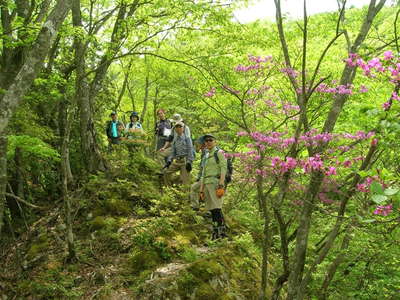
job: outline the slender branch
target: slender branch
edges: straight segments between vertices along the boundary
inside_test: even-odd
[[[5,192],[5,195],[13,198],[19,202],[20,202],[28,206],[33,208],[42,210],[46,208],[40,206],[36,206],[36,205],[30,203],[23,199],[11,193]]]

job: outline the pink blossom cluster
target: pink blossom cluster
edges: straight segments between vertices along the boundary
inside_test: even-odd
[[[248,134],[248,133],[244,131],[239,131],[241,132],[237,132],[237,136],[247,136]]]
[[[313,146],[317,146],[324,143],[327,143],[335,139],[343,138],[353,140],[363,140],[368,139],[374,136],[376,134],[373,132],[369,132],[359,131],[355,134],[345,133],[341,134],[323,133],[317,133],[317,130],[313,129],[298,138],[298,142],[303,143],[306,147]],[[271,146],[282,149],[286,148],[296,142],[295,137],[290,137],[286,138],[283,136],[287,133],[272,132],[268,133],[255,132],[251,132],[249,135],[257,144],[250,144],[247,146],[251,148],[256,147],[260,149],[264,150],[266,145]],[[350,147],[346,145],[341,145],[336,148],[343,153],[349,151]],[[246,132],[241,132],[237,134],[240,136],[248,135]],[[332,154],[336,150],[331,149],[329,150]]]
[[[321,201],[322,202],[326,204],[332,204],[334,201],[333,200],[328,198],[326,193],[322,192],[321,191],[318,195],[318,197]]]
[[[400,101],[400,96],[394,91],[393,93],[392,91],[391,99],[393,100]]]
[[[292,68],[286,67],[288,68],[284,68],[280,69],[281,72],[286,74],[291,77],[297,77],[299,74],[299,72]]]
[[[322,170],[324,166],[323,162],[320,156],[321,155],[316,154],[314,157],[310,157],[305,161],[303,163],[303,169],[305,173],[309,173],[313,171]]]
[[[330,133],[319,133],[315,134],[316,132],[316,130],[312,130],[299,137],[299,140],[305,142],[306,145],[308,146],[315,145],[319,143],[326,143],[330,141],[334,138],[334,135]]]
[[[371,131],[367,133],[366,133],[363,131],[359,131],[354,135],[355,134],[346,133],[342,134],[342,137],[347,139],[358,140],[363,140],[368,139],[374,136],[375,134],[375,132]]]
[[[216,92],[216,88],[214,87],[212,87],[209,91],[204,94],[204,97],[206,97],[210,98],[214,96]]]
[[[240,64],[235,67],[234,70],[237,72],[246,72],[254,70],[260,70],[262,67],[262,65],[258,63],[254,65],[248,65],[248,66]]]
[[[279,157],[272,157],[271,160],[271,166],[276,169],[282,174],[290,170],[291,170],[295,169],[298,163],[295,158],[290,157],[286,157],[286,158],[287,159],[283,160]]]
[[[283,109],[285,113],[289,113],[291,111],[299,111],[300,109],[301,108],[297,105],[294,105],[288,102],[283,102],[282,105],[282,109]]]
[[[321,83],[315,90],[317,92],[324,93],[337,94],[341,94],[352,95],[353,93],[353,86],[351,85],[339,85],[335,87],[330,87],[326,84],[325,83]]]
[[[265,99],[264,102],[268,107],[272,108],[276,106],[276,104],[273,100],[269,99]]]
[[[393,206],[391,204],[387,205],[377,206],[375,210],[374,209],[374,214],[377,215],[387,216],[388,215],[393,212]]]
[[[393,104],[389,101],[387,101],[382,104],[382,108],[386,111],[389,110],[392,105]]]
[[[257,63],[267,62],[272,61],[272,56],[266,56],[262,57],[260,56],[256,56],[249,54],[248,57],[249,61]]]
[[[370,190],[370,188],[369,188],[373,181],[377,179],[378,178],[367,177],[363,183],[361,183],[357,184],[356,188],[361,192],[369,192]]]
[[[349,57],[343,60],[348,64],[348,65],[353,67],[357,66],[357,59],[359,59],[359,55],[356,53],[349,53]]]
[[[368,88],[364,85],[360,85],[360,87],[359,92],[362,93],[367,93],[368,92]]]
[[[348,65],[353,67],[357,66],[361,68],[365,76],[372,77],[376,77],[376,74],[374,72],[382,74],[383,73],[389,73],[391,78],[391,82],[396,84],[400,82],[400,64],[399,59],[394,56],[393,52],[389,50],[384,52],[382,59],[378,57],[376,57],[366,62],[356,54],[350,53],[349,57],[344,60]]]

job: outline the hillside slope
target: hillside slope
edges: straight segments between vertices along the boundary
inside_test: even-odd
[[[67,255],[64,241],[65,229],[62,216],[62,202],[57,203],[15,241],[10,241],[2,251],[5,271],[0,278],[1,292],[10,299],[20,298],[29,299],[253,299],[257,293],[259,268],[256,250],[252,251],[254,242],[250,234],[246,233],[229,217],[230,239],[215,242],[209,241],[211,226],[210,220],[192,212],[189,206],[187,193],[182,192],[180,187],[160,189],[159,179],[156,174],[158,168],[152,160],[138,153],[130,159],[127,152],[121,151],[109,157],[113,168],[108,175],[102,174],[91,177],[86,185],[73,193],[75,238],[78,260],[74,262],[65,262]]]

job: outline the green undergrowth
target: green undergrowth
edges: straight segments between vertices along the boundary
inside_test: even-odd
[[[67,251],[64,243],[65,227],[61,217],[49,219],[33,237],[22,252],[26,265],[19,275],[18,284],[10,284],[11,295],[39,299],[80,299],[91,298],[94,294],[97,299],[118,298],[122,292],[134,299],[185,298],[204,299],[236,299],[235,295],[249,299],[256,291],[258,284],[258,253],[254,246],[253,236],[243,230],[236,220],[226,216],[231,229],[232,239],[215,242],[210,241],[211,224],[209,220],[193,212],[189,206],[188,194],[179,187],[164,188],[161,193],[157,172],[159,168],[152,160],[142,155],[126,157],[112,153],[111,157],[112,172],[92,175],[81,189],[73,194],[75,246],[78,260],[66,261]],[[159,267],[180,264],[180,269],[168,275],[163,280],[171,283],[166,287],[161,283],[154,289],[154,275]],[[131,154],[123,152],[123,156]]]

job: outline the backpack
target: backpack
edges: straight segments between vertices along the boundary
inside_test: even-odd
[[[233,168],[232,158],[227,158],[227,172],[225,176],[225,185],[229,184],[232,180]],[[218,152],[223,149],[221,149],[217,147],[216,151],[214,153],[214,157],[217,164],[219,164],[220,160],[219,161]]]

